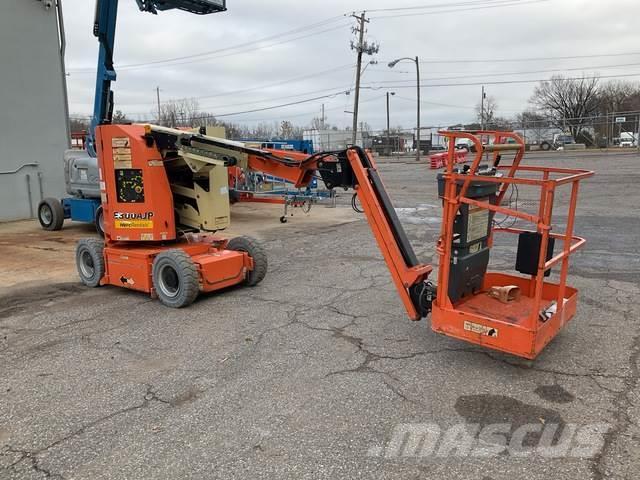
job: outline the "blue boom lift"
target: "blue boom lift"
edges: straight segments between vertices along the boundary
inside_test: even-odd
[[[64,153],[64,166],[66,189],[70,196],[60,200],[56,198],[44,198],[38,207],[38,220],[44,230],[61,230],[65,219],[96,224],[97,232],[104,236],[98,167],[94,142],[94,134],[96,126],[111,123],[113,112],[113,92],[110,84],[117,79],[113,63],[113,53],[115,38],[117,12],[119,0],[97,0],[96,4],[93,34],[99,39],[99,55],[97,71],[94,110],[86,141],[87,151],[69,150]],[[201,15],[226,11],[226,0],[136,0],[139,10],[155,14],[159,11],[175,9]]]

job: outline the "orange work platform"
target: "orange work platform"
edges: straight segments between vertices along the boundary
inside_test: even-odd
[[[577,290],[566,284],[571,254],[584,245],[585,240],[574,235],[575,214],[580,181],[594,174],[586,170],[520,165],[525,149],[524,141],[513,132],[480,131],[470,132],[442,131],[449,144],[449,159],[444,177],[443,208],[443,220],[437,249],[440,257],[437,295],[433,303],[431,324],[434,331],[479,345],[530,359],[535,358],[573,316],[576,310]],[[530,229],[491,227],[487,246],[492,247],[494,233],[538,235],[539,246],[536,258],[529,259],[536,268],[530,275],[488,272],[484,274],[481,288],[451,300],[449,290],[456,240],[454,236],[454,224],[461,208],[466,205],[475,210],[485,210],[490,214],[500,213],[530,224]],[[525,185],[539,189],[537,213],[528,213],[501,205],[506,193],[511,185]],[[565,232],[551,232],[555,192],[562,187],[571,189]],[[470,168],[464,172],[454,170],[455,143],[458,138],[469,138],[475,146],[476,154]],[[467,196],[472,185],[498,184],[497,192],[493,201],[481,201]],[[506,304],[488,294],[491,287],[517,286],[521,295]],[[479,168],[482,160],[490,159],[497,175],[479,175]],[[554,282],[544,280],[553,266],[559,266],[559,279]],[[511,165],[499,165],[501,156],[506,153],[514,154]],[[547,250],[551,238],[559,248],[560,252],[551,257]]]

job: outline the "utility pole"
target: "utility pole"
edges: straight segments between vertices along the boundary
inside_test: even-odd
[[[370,22],[365,17],[364,11],[359,17],[351,15],[358,19],[359,23],[359,36],[357,48],[357,66],[355,90],[354,101],[353,121],[352,128],[353,129],[352,136],[352,144],[355,145],[357,141],[358,110],[359,101],[361,70],[365,27],[365,23]]]
[[[364,11],[359,15],[354,14],[350,15],[358,21],[358,26],[353,29],[354,33],[358,33],[358,38],[357,43],[351,42],[351,49],[357,51],[357,65],[354,101],[352,133],[352,143],[354,146],[357,142],[358,116],[358,112],[360,88],[360,82],[362,70],[362,57],[363,53],[370,55],[372,55],[378,52],[379,48],[378,44],[369,44],[364,40],[365,32],[365,24],[370,22],[365,16],[365,12]]]
[[[391,152],[387,149],[390,149],[390,124],[389,103],[389,92],[387,92],[386,95],[386,104],[387,126],[387,133],[385,153],[390,154]]]
[[[419,58],[417,55],[415,58],[405,57],[400,58],[393,61],[388,64],[388,68],[393,68],[400,62],[405,60],[414,62],[416,66],[416,73],[417,103],[417,120],[415,141],[416,143],[416,161],[420,161],[420,138],[421,126],[420,119],[421,115],[420,84],[420,79]]]
[[[386,91],[386,119],[387,123],[386,136],[386,143],[385,154],[391,154],[393,150],[391,146],[390,137],[390,110],[389,106],[390,104],[389,99],[391,94],[391,96],[395,95],[395,92],[390,92]]]
[[[323,102],[322,107],[322,112],[321,127],[324,131],[325,127],[325,105]]]
[[[417,78],[417,136],[416,134],[417,140],[416,161],[420,161],[421,147],[420,143],[421,133],[421,128],[420,119],[421,113],[420,84],[420,78],[419,59],[417,55],[415,58]]]
[[[158,123],[162,122],[161,121],[161,111],[160,94],[160,90],[159,86],[156,87],[157,101],[158,119]]]
[[[482,85],[481,102],[481,130],[484,130],[485,128],[484,120],[485,116],[485,109],[484,104],[486,96],[485,89],[484,85],[483,87]]]

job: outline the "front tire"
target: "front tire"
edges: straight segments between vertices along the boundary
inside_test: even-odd
[[[100,285],[100,281],[104,275],[105,271],[104,250],[104,245],[103,241],[95,238],[90,238],[86,239],[81,239],[76,246],[76,262],[78,273],[83,284],[89,287],[96,287]]]
[[[254,269],[248,272],[245,281],[245,285],[250,286],[254,286],[261,282],[266,276],[268,266],[267,255],[260,243],[256,240],[247,236],[243,236],[239,237],[235,237],[229,241],[226,248],[230,250],[245,252],[253,259]]]
[[[62,228],[64,220],[64,209],[61,202],[57,199],[53,198],[45,198],[38,204],[38,219],[42,228],[49,231],[56,231]]]
[[[164,251],[156,256],[153,263],[152,272],[153,285],[156,293],[160,301],[165,305],[172,308],[181,308],[190,305],[195,300],[199,293],[200,288],[199,283],[199,276],[197,268],[190,256],[181,249],[172,249]]]

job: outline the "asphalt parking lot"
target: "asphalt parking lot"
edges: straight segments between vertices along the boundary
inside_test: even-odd
[[[52,269],[52,281],[38,280],[49,273],[45,262],[20,272],[21,254],[27,263],[34,251],[7,248],[30,239],[14,226],[0,224],[0,248],[4,245],[3,278],[13,280],[0,293],[0,478],[23,479],[331,478],[554,479],[640,478],[640,427],[638,301],[640,290],[640,155],[566,152],[550,155],[532,154],[527,162],[594,169],[597,175],[582,184],[576,232],[589,240],[586,248],[575,256],[569,282],[580,290],[576,317],[533,363],[434,334],[427,321],[409,322],[366,221],[340,209],[324,209],[321,222],[264,225],[258,232],[269,254],[269,274],[256,288],[237,288],[203,297],[187,309],[171,310],[139,293],[112,288],[85,289],[69,271]],[[491,423],[513,425],[557,423],[562,426],[606,425],[606,433],[592,456],[503,454],[477,457],[453,450],[448,454],[394,455],[391,442],[400,425],[436,425],[443,431],[456,426]],[[440,212],[433,170],[410,160],[380,163],[380,171],[420,259],[434,263]],[[73,264],[73,238],[91,231],[78,226],[55,234],[60,240],[42,253],[61,263]],[[515,245],[498,244],[492,253],[495,268],[511,268]]]

